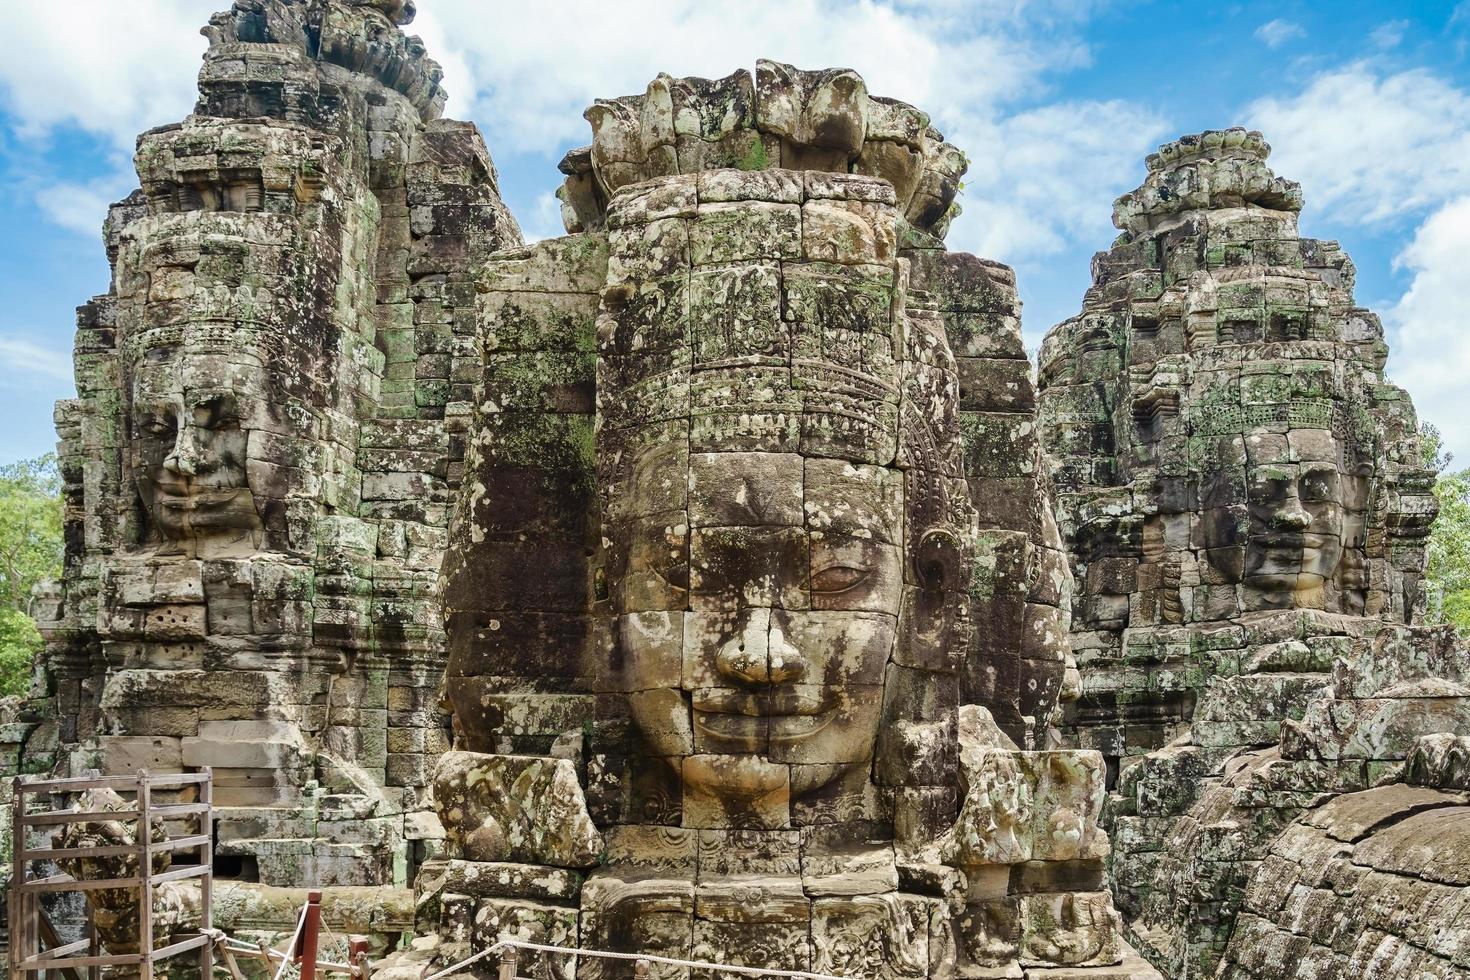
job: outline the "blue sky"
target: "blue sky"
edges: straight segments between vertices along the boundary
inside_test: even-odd
[[[445,67],[451,114],[480,124],[499,167],[504,196],[530,237],[558,234],[555,163],[566,149],[588,141],[580,110],[593,98],[640,91],[656,72],[719,76],[766,56],[808,67],[843,65],[863,73],[872,92],[919,104],[973,162],[950,245],[1014,264],[1024,300],[1026,341],[1034,349],[1049,326],[1076,311],[1088,281],[1090,255],[1111,242],[1110,201],[1142,179],[1144,154],[1175,135],[1232,124],[1260,128],[1275,148],[1272,166],[1305,187],[1304,234],[1341,240],[1358,265],[1358,300],[1383,316],[1395,352],[1389,369],[1465,464],[1470,464],[1470,328],[1470,3],[1194,3],[1090,0],[749,0],[735,5],[693,0],[571,0],[539,5],[482,0],[419,0],[418,32]],[[0,69],[0,230],[0,464],[52,448],[51,405],[69,394],[73,308],[108,285],[99,229],[107,202],[129,191],[132,137],[144,128],[177,120],[191,109],[203,22],[226,0],[54,0],[7,10],[11,40]]]

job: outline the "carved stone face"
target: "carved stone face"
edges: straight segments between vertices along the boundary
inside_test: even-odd
[[[132,381],[132,444],[134,480],[146,510],[166,546],[206,544],[217,548],[248,543],[261,524],[247,478],[247,443],[253,414],[263,410],[265,396],[264,369],[254,355],[182,352],[177,348],[161,348],[147,352],[136,367]]]
[[[652,752],[678,767],[687,793],[759,810],[763,799],[777,806],[871,760],[882,710],[884,669],[896,642],[904,576],[900,546],[902,475],[884,467],[774,452],[676,453],[654,450],[640,460],[632,486],[640,488],[688,485],[688,510],[632,518],[615,531],[614,547],[628,556],[612,594],[633,716]]]
[[[1343,446],[1330,432],[1321,431],[1315,441],[1323,447],[1316,459],[1294,462],[1255,462],[1245,466],[1243,479],[1239,468],[1221,468],[1207,475],[1202,485],[1204,533],[1212,564],[1235,581],[1241,581],[1264,595],[1276,597],[1282,605],[1298,604],[1305,595],[1316,592],[1336,574],[1343,555],[1349,510],[1359,506],[1366,493],[1366,478],[1343,471]]]

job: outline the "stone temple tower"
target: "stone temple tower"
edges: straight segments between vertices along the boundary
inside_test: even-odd
[[[1079,314],[1051,330],[1041,352],[1038,420],[1057,488],[1058,515],[1078,574],[1071,642],[1087,682],[1068,722],[1075,739],[1116,759],[1163,745],[1191,720],[1199,693],[1214,676],[1235,672],[1243,646],[1239,623],[1280,609],[1411,622],[1419,608],[1425,537],[1435,510],[1409,397],[1382,375],[1387,352],[1379,319],[1353,300],[1354,267],[1336,243],[1299,238],[1300,187],[1271,173],[1261,134],[1235,129],[1179,139],[1150,156],[1144,185],[1117,200],[1113,213],[1119,239],[1093,260],[1094,280]]]
[[[872,96],[856,73],[763,63],[718,80],[658,76],[643,94],[599,102],[587,111],[594,142],[562,161],[567,236],[496,254],[485,264],[479,313],[485,365],[443,576],[455,749],[440,761],[433,790],[447,846],[418,876],[419,931],[436,937],[394,969],[444,968],[500,937],[785,969],[887,977],[1013,976],[1064,965],[1077,977],[1156,977],[1128,946],[1103,881],[1103,760],[1097,752],[1053,749],[1058,706],[1077,682],[1066,651],[1069,578],[1033,432],[1034,396],[1009,268],[943,247],[964,160],[915,107]],[[535,953],[524,967],[536,976],[570,977],[568,961]],[[629,963],[581,959],[578,977],[630,976]],[[659,976],[685,977],[688,969],[661,963]]]
[[[1076,743],[1103,751],[1110,763],[1111,876],[1116,900],[1144,954],[1170,977],[1211,977],[1224,956],[1229,977],[1372,975],[1376,962],[1390,975],[1451,975],[1451,951],[1424,941],[1456,914],[1426,900],[1414,925],[1378,918],[1366,933],[1362,913],[1373,902],[1320,860],[1334,845],[1312,850],[1313,835],[1362,846],[1350,862],[1391,895],[1428,893],[1439,881],[1465,881],[1465,832],[1417,842],[1433,871],[1392,854],[1396,833],[1374,842],[1369,833],[1427,808],[1426,827],[1465,818],[1455,735],[1470,730],[1470,655],[1447,629],[1417,626],[1427,532],[1436,510],[1408,395],[1383,375],[1387,352],[1379,319],[1353,301],[1353,265],[1335,244],[1299,237],[1300,187],[1270,171],[1262,135],[1234,128],[1181,138],[1150,156],[1144,185],[1115,202],[1116,243],[1096,257],[1082,312],[1051,330],[1041,356],[1038,423],[1056,484],[1058,515],[1078,578],[1071,635],[1084,687],[1063,728]]]
[[[43,701],[33,705],[26,753],[32,764],[123,771],[215,767],[221,873],[292,885],[374,884],[402,880],[413,849],[403,826],[446,739],[436,694],[445,657],[436,583],[479,354],[473,338],[471,266],[490,251],[520,241],[517,226],[499,200],[492,161],[474,125],[441,119],[440,69],[401,28],[414,14],[403,0],[242,0],[210,21],[195,113],[139,137],[136,160],[140,189],[112,209],[105,229],[112,288],[79,310],[76,355],[77,398],[57,406],[66,502],[66,569],[47,622]]]

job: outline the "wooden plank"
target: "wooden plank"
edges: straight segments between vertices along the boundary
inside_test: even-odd
[[[87,915],[86,929],[90,944],[89,956],[97,956],[102,954],[102,947],[96,926],[95,917],[95,909],[91,903],[86,903]],[[101,967],[93,965],[87,968],[89,980],[101,980]]]
[[[200,906],[201,930],[208,931],[212,929],[213,834],[214,830],[212,813],[213,805],[213,778],[212,767],[204,767],[200,773],[206,777],[199,785],[198,802],[197,806],[201,807],[197,828],[203,841],[199,852],[200,864],[209,871],[200,880]],[[214,948],[216,944],[212,942],[200,950],[200,980],[210,980],[213,976]]]
[[[33,795],[57,792],[71,792],[94,788],[133,789],[136,784],[136,775],[105,777],[92,775],[90,776],[62,777],[47,779],[26,779],[23,784],[25,791]]]
[[[71,943],[59,944],[54,947],[49,947],[41,952],[21,961],[23,965],[33,960],[45,957],[56,958],[65,957],[84,949],[89,945],[88,940],[82,939]]]
[[[108,888],[138,887],[143,882],[139,876],[115,879],[90,879],[79,881],[64,873],[61,873],[16,885],[16,890],[22,894],[45,893],[74,890],[79,891],[87,891]]]
[[[209,813],[212,803],[202,801],[200,802],[192,803],[157,805],[152,808],[152,813],[164,819],[180,816]]]
[[[38,848],[29,852],[31,859],[53,860],[70,857],[99,857],[129,855],[140,853],[140,844],[127,844],[125,845],[105,845],[64,848]]]
[[[152,863],[149,848],[151,842],[150,787],[146,773],[140,770],[137,777],[137,806],[141,816],[138,827],[138,840],[143,849],[140,862],[139,945],[145,955],[140,964],[139,980],[154,980],[153,961],[157,954],[154,948],[153,907],[155,897],[152,876]]]
[[[41,936],[49,948],[49,952],[54,956],[64,956],[87,948],[91,945],[91,941],[85,938],[79,941],[63,945],[53,925],[44,910],[38,910],[38,924]],[[65,968],[60,971],[68,980],[80,980],[79,976],[75,970],[70,968]]]
[[[135,809],[127,810],[101,811],[58,811],[30,815],[20,818],[24,826],[42,826],[112,820],[134,820],[141,816],[140,810]]]
[[[151,876],[151,880],[154,884],[208,875],[211,870],[210,865],[188,865],[170,869],[169,871],[157,874]]]
[[[41,859],[54,860],[67,857],[95,857],[128,855],[138,853],[141,847],[138,843],[125,845],[107,845],[67,848],[36,848],[27,852],[31,859]],[[149,848],[153,853],[198,847],[208,842],[209,838],[203,835],[195,835],[186,837],[174,838],[159,842],[150,843]]]
[[[233,980],[246,980],[234,958],[233,952],[227,943],[221,944],[220,948],[225,967]]]
[[[73,956],[41,959],[32,961],[28,960],[26,965],[20,968],[25,972],[33,972],[64,967],[135,965],[143,961],[143,953],[131,953],[129,954],[106,954],[98,956]]]
[[[201,834],[191,836],[167,839],[163,842],[151,845],[151,850],[155,852],[195,848],[208,844],[210,839],[206,836]]]
[[[148,774],[149,785],[153,788],[158,789],[176,788],[187,785],[201,784],[212,779],[212,773],[202,770],[194,773],[176,773]]]
[[[208,935],[193,935],[185,939],[155,950],[152,958],[156,960],[163,959],[207,945],[212,941]]]
[[[15,781],[12,809],[13,864],[12,869],[12,894],[7,904],[8,935],[9,939],[7,952],[8,976],[15,976],[17,972],[17,961],[23,956],[21,931],[19,923],[22,900],[13,885],[24,880],[28,872],[26,865],[25,828],[17,822],[24,814],[24,794],[21,781],[18,776]]]
[[[42,794],[58,792],[73,792],[86,789],[103,788],[134,790],[138,783],[138,774],[107,776],[102,776],[95,773],[90,775],[41,779],[25,779],[23,786],[26,793],[33,794]],[[163,774],[150,778],[152,785],[167,788],[171,786],[200,782],[203,777],[197,773]]]

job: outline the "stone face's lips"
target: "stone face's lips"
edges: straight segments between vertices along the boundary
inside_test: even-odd
[[[1323,535],[1313,534],[1289,533],[1291,534],[1277,534],[1263,535],[1256,540],[1261,547],[1271,548],[1318,549],[1324,545]]]
[[[771,717],[769,737],[772,742],[793,743],[814,736],[828,727],[836,717],[837,709],[833,707],[819,713],[806,715],[796,714]]]
[[[764,717],[811,716],[822,714],[834,708],[836,697],[826,690],[809,693],[773,689],[760,693],[740,691],[704,690],[695,692],[692,698],[692,707],[696,712]]]
[[[764,749],[767,739],[788,744],[814,736],[829,726],[837,715],[836,697],[830,692],[808,693],[774,690],[759,694],[734,691],[698,691],[693,698],[693,716],[696,727],[709,736],[743,743],[748,751]]]
[[[764,716],[694,711],[694,725],[706,736],[737,743],[746,751],[759,751],[765,747],[767,740],[789,744],[812,737],[829,726],[838,712],[835,707],[819,713]]]
[[[236,500],[245,488],[238,487],[206,490],[202,489],[189,490],[155,483],[155,501],[161,506],[173,508],[204,509],[225,506]]]

